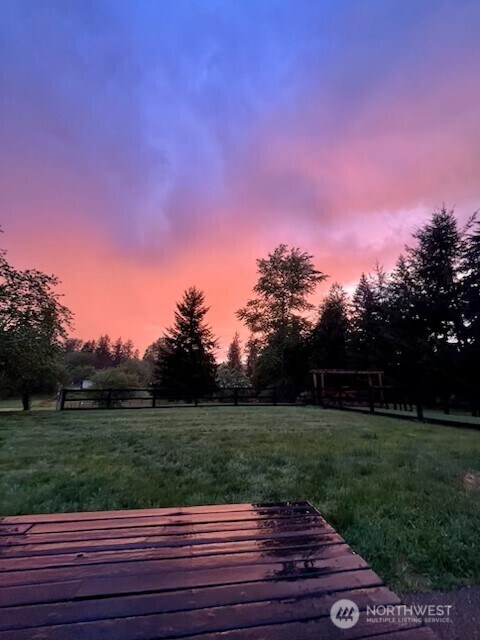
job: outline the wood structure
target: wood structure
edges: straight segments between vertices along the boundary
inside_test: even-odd
[[[382,383],[383,371],[379,370],[360,370],[338,369],[313,369],[311,372],[313,376],[313,382],[316,396],[318,400],[319,404],[323,404],[326,386],[325,381],[327,376],[339,376],[356,377],[360,376],[366,378],[369,387],[373,386],[374,378],[376,378],[378,387],[382,388],[383,384]]]
[[[258,505],[246,504],[83,513],[72,513],[7,517],[0,520],[0,640],[154,640],[186,637],[201,640],[330,640],[374,637],[378,640],[434,640],[432,631],[414,621],[372,623],[367,620],[366,605],[386,605],[400,602],[360,556],[356,554],[308,502]],[[361,610],[358,622],[350,629],[338,629],[330,618],[331,605],[341,598],[351,598]]]

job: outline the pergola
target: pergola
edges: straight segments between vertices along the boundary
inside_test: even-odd
[[[373,386],[373,379],[376,377],[379,387],[382,387],[382,376],[384,372],[380,370],[361,370],[339,369],[314,369],[310,371],[313,375],[313,381],[315,390],[317,397],[322,403],[325,389],[325,377],[329,375],[356,376],[365,376],[367,379],[369,388]]]

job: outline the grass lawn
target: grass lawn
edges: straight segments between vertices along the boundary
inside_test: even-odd
[[[56,406],[56,398],[51,395],[47,396],[33,396],[31,400],[31,408],[35,410],[54,410]],[[22,408],[22,402],[20,397],[11,397],[13,398],[0,399],[0,411],[21,410]]]
[[[162,506],[309,499],[318,507],[327,519],[391,586],[402,591],[449,587],[464,583],[480,583],[480,432],[414,423],[393,419],[305,407],[238,408],[115,411],[0,413],[0,512],[6,514]]]

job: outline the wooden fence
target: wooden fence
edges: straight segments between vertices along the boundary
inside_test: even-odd
[[[58,410],[120,409],[164,408],[173,407],[212,406],[268,406],[301,404],[302,400],[293,389],[280,387],[260,388],[246,387],[244,388],[218,388],[207,393],[196,393],[192,390],[175,392],[159,388],[107,389],[103,390],[95,389],[62,389],[59,397]]]

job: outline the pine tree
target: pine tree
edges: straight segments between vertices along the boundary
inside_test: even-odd
[[[473,232],[468,235],[466,242],[464,260],[464,278],[462,282],[462,291],[464,306],[465,342],[462,357],[462,368],[467,394],[471,402],[473,414],[478,416],[480,412],[480,289],[480,221],[476,221]]]
[[[217,343],[212,331],[205,321],[205,317],[209,309],[204,303],[204,294],[194,287],[185,290],[183,298],[177,305],[173,327],[167,330],[158,360],[155,375],[156,383],[174,393],[179,393],[183,395],[200,395],[214,387],[216,368],[214,353]]]
[[[239,333],[236,332],[232,341],[229,346],[227,354],[227,358],[226,362],[219,365],[217,370],[216,383],[220,388],[234,388],[249,387],[250,383],[245,370],[242,360],[242,350]]]
[[[257,366],[259,356],[261,349],[260,341],[251,335],[247,342],[245,347],[246,357],[246,374],[249,380],[253,383],[255,380],[255,373]]]
[[[103,369],[108,368],[112,366],[112,346],[110,338],[108,335],[101,335],[96,344],[95,351],[96,363],[95,365],[97,369]]]
[[[312,332],[311,347],[311,361],[313,366],[328,368],[345,368],[347,363],[347,346],[349,338],[350,325],[347,294],[340,284],[334,283],[330,288],[320,307],[319,319]]]
[[[465,230],[460,229],[453,211],[443,208],[433,213],[429,221],[413,234],[418,244],[412,248],[407,248],[409,268],[411,273],[415,292],[415,303],[414,314],[421,326],[420,332],[424,351],[416,354],[416,359],[424,363],[425,371],[422,382],[424,395],[431,398],[442,397],[447,405],[450,394],[461,386],[460,363],[460,354],[464,337],[462,293],[462,280],[463,258],[465,251]]]
[[[242,354],[241,344],[240,339],[238,332],[236,332],[233,339],[228,348],[226,365],[233,371],[243,371]]]
[[[124,358],[123,346],[122,339],[118,338],[114,343],[112,347],[112,351],[111,356],[112,366],[116,367],[120,365]]]

